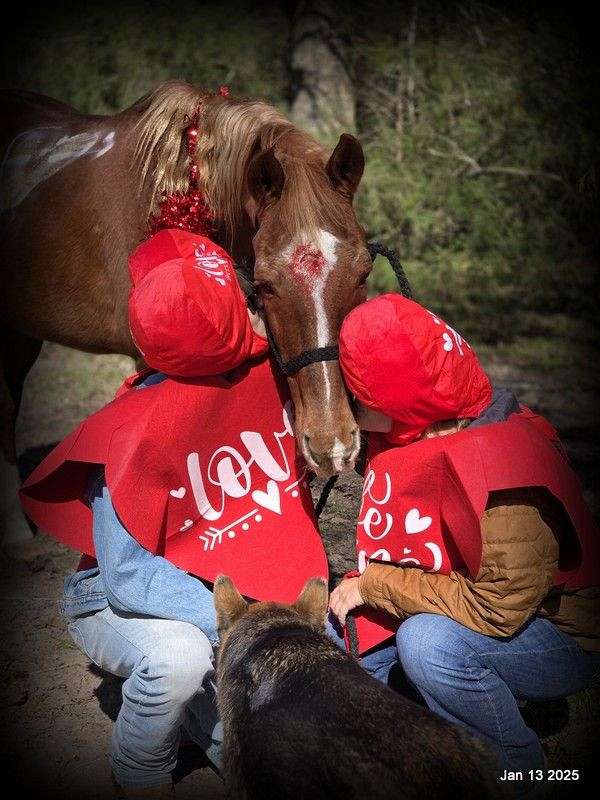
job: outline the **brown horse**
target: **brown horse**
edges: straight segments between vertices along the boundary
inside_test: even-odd
[[[271,106],[255,100],[239,100],[207,93],[181,82],[168,82],[114,117],[81,115],[62,103],[32,94],[9,94],[0,101],[1,118],[7,122],[2,133],[0,271],[1,343],[5,505],[4,515],[11,538],[23,535],[25,522],[16,514],[14,426],[24,380],[45,339],[89,352],[138,355],[127,322],[128,254],[148,233],[148,222],[163,194],[187,190],[189,170],[183,134],[194,113],[199,113],[199,139],[196,153],[201,189],[217,220],[219,242],[250,266],[265,315],[282,358],[287,361],[307,350],[335,345],[343,316],[365,297],[365,281],[371,266],[363,231],[354,214],[352,200],[365,164],[361,147],[355,138],[344,134],[331,155]],[[288,379],[295,407],[297,439],[309,466],[326,476],[353,467],[359,448],[359,435],[336,360],[308,364]]]

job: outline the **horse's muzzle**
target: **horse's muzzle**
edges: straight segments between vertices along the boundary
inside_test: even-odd
[[[331,446],[326,449],[320,448],[306,433],[302,437],[302,451],[308,466],[321,477],[329,477],[333,475],[351,471],[354,467],[360,448],[360,430],[356,428],[351,434],[351,442],[348,446],[336,438]]]

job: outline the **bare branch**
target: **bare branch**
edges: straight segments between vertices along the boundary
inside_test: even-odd
[[[481,29],[478,25],[474,23],[474,30],[477,38],[479,42],[482,47],[486,47],[487,43],[484,35]]]
[[[542,177],[562,183],[565,183],[564,179],[558,174],[542,170],[531,170],[518,167],[502,166],[490,166],[480,168],[477,173],[473,173],[474,175],[487,173],[508,174],[524,177]]]
[[[441,137],[450,143],[451,152],[443,152],[434,148],[428,148],[429,154],[435,157],[444,159],[457,160],[467,165],[467,169],[458,170],[453,173],[453,177],[458,177],[462,172],[469,177],[476,177],[485,174],[504,174],[522,177],[542,177],[562,183],[565,183],[564,179],[558,174],[542,170],[536,170],[513,166],[493,165],[481,165],[478,159],[464,152],[455,141],[447,137]],[[481,152],[479,157],[490,149],[492,144],[488,143]]]

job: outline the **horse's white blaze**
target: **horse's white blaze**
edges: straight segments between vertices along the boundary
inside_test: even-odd
[[[314,303],[317,329],[317,347],[322,347],[331,344],[329,325],[324,305],[324,292],[327,281],[337,262],[337,249],[338,239],[328,231],[320,230],[316,247],[323,255],[325,262],[322,272],[314,281],[311,292]]]
[[[114,147],[115,131],[91,131],[70,135],[63,128],[55,127],[30,129],[19,134],[10,144],[0,167],[0,210],[4,211],[16,207],[38,186],[58,172],[84,156],[99,158]]]
[[[321,367],[322,371],[324,385],[325,389],[326,401],[328,404],[331,400],[331,386],[329,378],[329,373],[326,362],[320,362]]]
[[[293,265],[294,274],[309,291],[314,304],[316,329],[316,346],[321,347],[331,344],[329,324],[324,303],[324,292],[329,277],[337,262],[337,247],[339,240],[327,230],[320,230],[315,239],[306,235],[302,235],[294,242],[284,249],[281,255],[282,260],[287,263],[291,263],[298,248],[309,247],[314,254],[322,257],[322,266],[317,274],[312,267],[310,261]]]
[[[331,344],[329,323],[324,303],[324,291],[329,277],[337,262],[337,249],[338,239],[332,234],[325,230],[320,230],[316,241],[310,242],[311,246],[323,256],[323,267],[318,275],[308,275],[310,293],[314,304],[316,329],[316,347],[323,347]],[[331,386],[328,368],[326,362],[322,362],[321,366],[327,404],[331,402]],[[308,237],[303,236],[300,243],[307,243]]]
[[[328,280],[337,263],[337,248],[339,241],[333,234],[325,230],[320,230],[316,236],[301,235],[281,253],[281,258],[291,269],[298,282],[307,292],[312,300],[314,310],[316,347],[324,347],[333,344],[329,321],[325,307],[325,291]],[[328,454],[336,471],[341,472],[344,466],[344,459],[347,449],[337,437]],[[327,362],[320,362],[326,404],[330,404],[332,399],[332,390],[328,366]],[[304,442],[302,446],[308,463],[315,464]],[[305,251],[298,258],[298,252]]]

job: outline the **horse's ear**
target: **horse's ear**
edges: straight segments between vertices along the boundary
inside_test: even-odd
[[[217,577],[214,585],[213,600],[216,612],[217,620],[217,626],[220,633],[224,632],[233,625],[233,623],[245,613],[248,607],[248,603],[242,597],[229,577],[221,575]]]
[[[327,164],[327,173],[335,189],[352,199],[361,179],[364,170],[365,162],[363,150],[359,141],[349,134],[343,133],[340,138]]]
[[[249,191],[260,209],[280,198],[284,186],[285,176],[283,169],[274,152],[274,146],[257,154],[251,162],[248,170],[247,179]]]

